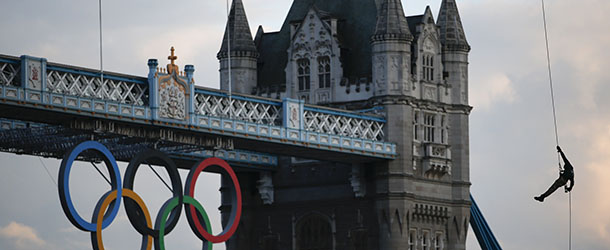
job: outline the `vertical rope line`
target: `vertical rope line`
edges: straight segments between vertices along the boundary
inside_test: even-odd
[[[554,92],[552,76],[552,70],[550,56],[548,33],[546,18],[545,4],[543,0],[541,0],[542,4],[543,21],[544,27],[545,41],[546,49],[547,63],[549,79],[550,92],[551,96],[553,116],[556,145],[559,146],[558,131],[555,103],[554,96]],[[559,152],[557,158],[559,166],[560,171],[562,170]]]
[[[570,231],[569,236],[570,242],[569,249],[572,250],[572,192],[570,191],[568,195],[570,200]]]
[[[554,93],[553,86],[551,66],[550,54],[548,34],[545,6],[544,0],[541,0],[542,6],[543,22],[544,26],[545,40],[547,60],[548,71],[549,77],[549,81],[551,97],[553,114],[554,125],[555,133],[556,145],[559,146],[558,131],[556,112],[554,97]],[[569,249],[571,250],[572,242],[572,213],[571,196],[571,192],[569,192]],[[562,169],[560,159],[560,154],[559,151],[557,156],[560,172]]]
[[[232,68],[231,61],[231,36],[230,31],[231,33],[230,20],[230,9],[229,0],[226,0],[227,16],[227,42],[228,64],[228,68],[229,100],[229,117],[232,118],[233,114],[232,93],[232,79],[231,66]]]
[[[103,67],[103,58],[102,39],[102,5],[101,0],[98,0],[99,6],[99,36],[100,42],[99,40],[100,50],[100,71],[101,83],[99,84],[103,85],[104,84]]]

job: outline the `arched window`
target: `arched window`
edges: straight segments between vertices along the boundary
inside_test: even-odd
[[[298,75],[297,73],[299,87],[299,91],[303,91],[311,89],[310,88],[310,63],[309,59],[299,59],[298,61],[297,59],[298,71]]]
[[[318,68],[319,84],[319,88],[330,88],[331,72],[330,59],[327,55],[322,57],[318,57]]]
[[[433,81],[434,79],[434,56],[430,54],[424,54],[423,57],[423,66],[422,64],[423,72],[423,79],[427,81]]]
[[[331,227],[330,222],[322,216],[317,214],[313,214],[304,218],[297,224],[296,233],[296,250],[332,250],[332,243],[333,239]]]

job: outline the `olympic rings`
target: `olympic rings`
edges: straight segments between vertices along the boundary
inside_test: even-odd
[[[199,217],[195,216],[195,207],[186,205],[186,211],[189,224],[198,237],[202,237],[206,240],[214,243],[225,242],[231,237],[237,228],[241,215],[242,200],[241,199],[241,191],[237,177],[231,167],[224,160],[217,158],[208,158],[193,167],[189,173],[186,183],[187,190],[185,190],[185,194],[194,198],[195,185],[199,175],[205,168],[215,165],[224,169],[230,176],[234,186],[235,195],[232,196],[232,208],[230,219],[222,233],[217,236],[215,236],[207,232],[201,225]]]
[[[91,232],[96,230],[96,225],[86,221],[79,215],[74,206],[71,199],[69,187],[69,176],[72,165],[77,156],[82,152],[86,150],[93,150],[102,154],[104,161],[112,180],[111,184],[112,190],[117,190],[117,196],[122,197],[121,182],[120,173],[115,159],[108,149],[103,145],[94,141],[86,141],[76,146],[68,153],[64,155],[59,172],[59,183],[58,181],[60,199],[62,206],[64,212],[73,225],[82,230]],[[105,216],[102,225],[102,229],[106,228],[113,220],[116,216],[118,212],[120,204],[120,199],[118,199],[112,206],[111,212]]]
[[[102,239],[102,230],[100,222],[103,216],[103,211],[105,211],[111,202],[117,200],[117,191],[116,190],[106,193],[100,200],[96,206],[92,221],[96,221],[97,226],[95,232],[91,232],[92,243],[94,250],[104,250]],[[131,190],[127,189],[123,189],[123,197],[127,197],[136,202],[143,211],[145,218],[147,226],[152,227],[151,218],[147,209],[141,197]],[[143,235],[142,242],[142,249],[150,250],[152,247],[152,236]]]
[[[166,233],[170,233],[178,222],[181,211],[182,199],[182,183],[175,163],[165,154],[159,151],[153,150],[146,150],[136,155],[130,162],[125,172],[123,188],[133,190],[135,175],[141,163],[148,160],[156,160],[162,162],[170,178],[172,186],[173,198],[179,198],[179,205],[172,212],[169,219],[169,225],[166,225]],[[149,227],[144,227],[141,218],[138,214],[134,203],[130,200],[125,200],[125,207],[129,220],[136,230],[141,234],[148,234],[156,237],[159,233],[158,230],[154,230]]]
[[[146,150],[135,156],[129,164],[126,170],[122,189],[120,173],[115,159],[109,150],[103,145],[94,141],[87,141],[77,145],[65,154],[60,167],[58,188],[63,211],[73,225],[80,229],[91,233],[92,246],[95,250],[104,249],[102,238],[102,230],[111,224],[118,212],[122,198],[130,223],[142,236],[142,249],[151,250],[153,242],[157,250],[165,249],[164,242],[164,236],[174,228],[180,216],[183,204],[185,208],[189,225],[197,237],[203,241],[203,250],[211,250],[214,243],[226,242],[235,232],[241,216],[242,199],[240,186],[236,174],[226,161],[218,158],[209,158],[194,165],[189,172],[184,192],[180,176],[175,164],[165,153],[154,150]],[[69,173],[74,162],[79,155],[87,150],[97,152],[104,162],[111,177],[111,190],[102,196],[96,205],[91,222],[85,221],[77,212],[72,202],[69,187]],[[211,228],[208,216],[202,205],[194,197],[195,185],[200,173],[208,167],[213,165],[221,167],[230,177],[234,185],[234,190],[231,217],[223,232],[216,236],[211,234]],[[163,165],[170,176],[173,196],[166,201],[157,214],[156,221],[154,227],[147,207],[141,197],[133,191],[135,175],[141,163]]]
[[[155,249],[160,250],[165,250],[164,242],[165,230],[165,224],[167,216],[172,209],[179,206],[179,202],[177,197],[167,201],[162,207],[158,215],[156,222],[155,228],[158,228],[159,236],[157,240],[155,240]],[[211,226],[207,214],[201,204],[193,198],[185,195],[183,202],[186,204],[190,204],[194,206],[202,217],[208,230],[211,230]],[[204,245],[203,250],[212,250],[213,244],[211,241],[207,241],[207,245],[205,242]]]

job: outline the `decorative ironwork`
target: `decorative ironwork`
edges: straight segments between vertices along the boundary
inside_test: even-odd
[[[384,122],[371,119],[353,117],[351,116],[336,114],[329,112],[316,111],[308,109],[305,109],[304,114],[304,122],[305,130],[326,134],[331,134],[349,137],[373,140],[378,141],[383,141],[384,134],[383,130]]]
[[[258,102],[254,99],[251,100],[236,96],[233,98],[229,98],[226,96],[213,95],[208,93],[196,92],[195,97],[196,113],[199,115],[207,116],[228,118],[260,124],[271,125],[281,125],[281,105],[268,102]]]
[[[100,81],[100,77],[92,74],[86,74],[81,72],[77,73],[55,69],[49,69],[47,72],[47,91],[55,93],[64,94],[81,97],[95,98],[122,103],[142,106],[147,103],[148,85],[110,78],[105,75],[103,84]]]
[[[14,63],[16,64],[0,61],[0,85],[16,86],[20,86],[20,64]]]

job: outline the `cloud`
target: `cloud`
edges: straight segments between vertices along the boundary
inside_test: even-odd
[[[33,247],[43,247],[47,243],[39,237],[36,232],[33,228],[23,224],[18,223],[14,221],[4,227],[0,227],[0,236],[9,239],[13,240],[15,245],[19,249],[29,249]]]
[[[512,103],[516,100],[517,96],[513,86],[513,83],[507,75],[503,73],[495,73],[484,78],[478,83],[476,88],[470,88],[470,100],[472,105],[483,110],[490,110],[493,105],[503,103]]]

